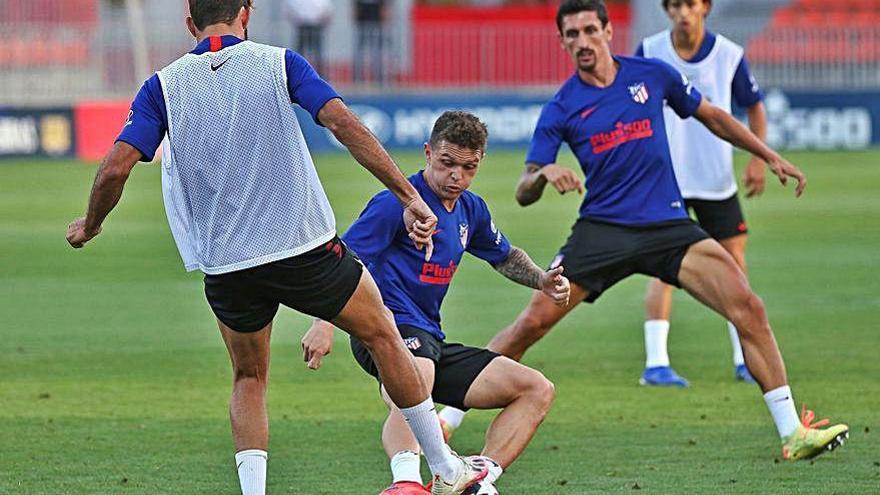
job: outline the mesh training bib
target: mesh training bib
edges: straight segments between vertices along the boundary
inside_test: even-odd
[[[293,108],[287,87],[284,49],[244,41],[216,52],[185,55],[159,72],[168,115],[168,135],[163,146],[163,196],[171,230],[187,270],[200,270],[208,274],[217,274],[240,270],[300,254],[319,246],[336,236],[334,215],[318,177]]]
[[[682,120],[668,107],[663,111],[675,174],[684,198],[689,199],[722,200],[731,197],[737,190],[733,167],[733,147],[713,134],[703,124],[694,118]],[[685,62],[676,52],[672,43],[670,31],[666,30],[643,40],[644,55],[665,61],[684,74],[709,102],[731,114],[732,86],[734,76],[743,56],[743,49],[723,36],[717,34],[714,47],[706,58],[696,63]]]

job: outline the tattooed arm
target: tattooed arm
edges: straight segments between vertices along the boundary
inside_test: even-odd
[[[506,260],[494,267],[494,269],[509,279],[517,283],[537,290],[541,290],[540,282],[543,272],[539,266],[534,263],[525,251],[515,246],[511,246],[509,255]]]
[[[557,305],[567,305],[570,294],[570,285],[568,280],[562,276],[563,267],[558,267],[548,272],[544,272],[539,266],[535,264],[525,251],[515,246],[511,246],[510,253],[505,261],[495,266],[495,270],[516,283],[541,291],[553,300]]]

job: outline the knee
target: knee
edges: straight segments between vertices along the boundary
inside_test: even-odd
[[[735,307],[732,312],[731,319],[737,327],[741,335],[746,334],[743,336],[755,335],[769,331],[769,326],[767,322],[765,306],[761,298],[753,292],[749,290],[736,298],[736,302]]]
[[[750,290],[749,293],[746,297],[742,305],[744,310],[753,318],[761,322],[766,320],[765,306],[761,298]]]
[[[542,417],[548,412],[556,396],[555,385],[541,373],[533,370],[524,389],[524,395],[528,396],[536,409]]]
[[[545,413],[549,410],[556,396],[555,384],[541,374],[540,384],[536,389]]]
[[[268,366],[258,363],[235,363],[233,370],[233,376],[236,383],[248,381],[255,381],[265,385],[267,381],[268,371]]]
[[[394,345],[395,339],[399,339],[399,334],[397,331],[392,312],[383,306],[382,311],[378,312],[375,318],[368,326],[369,330],[359,337],[364,346],[371,352],[378,348],[380,349],[384,346]]]

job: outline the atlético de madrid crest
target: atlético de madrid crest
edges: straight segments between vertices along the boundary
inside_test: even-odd
[[[404,339],[404,343],[407,348],[414,351],[419,349],[422,345],[418,337],[408,337]]]
[[[645,83],[641,81],[641,83],[634,85],[628,87],[634,101],[641,104],[645,104],[649,98],[649,94],[648,89]]]
[[[468,234],[468,224],[460,224],[459,229],[461,245],[465,249],[467,248]]]

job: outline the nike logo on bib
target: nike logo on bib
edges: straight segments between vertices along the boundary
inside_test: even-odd
[[[212,71],[216,71],[221,68],[224,64],[230,60],[228,57],[227,59],[222,62],[218,65],[215,66],[212,62],[211,69]]]

